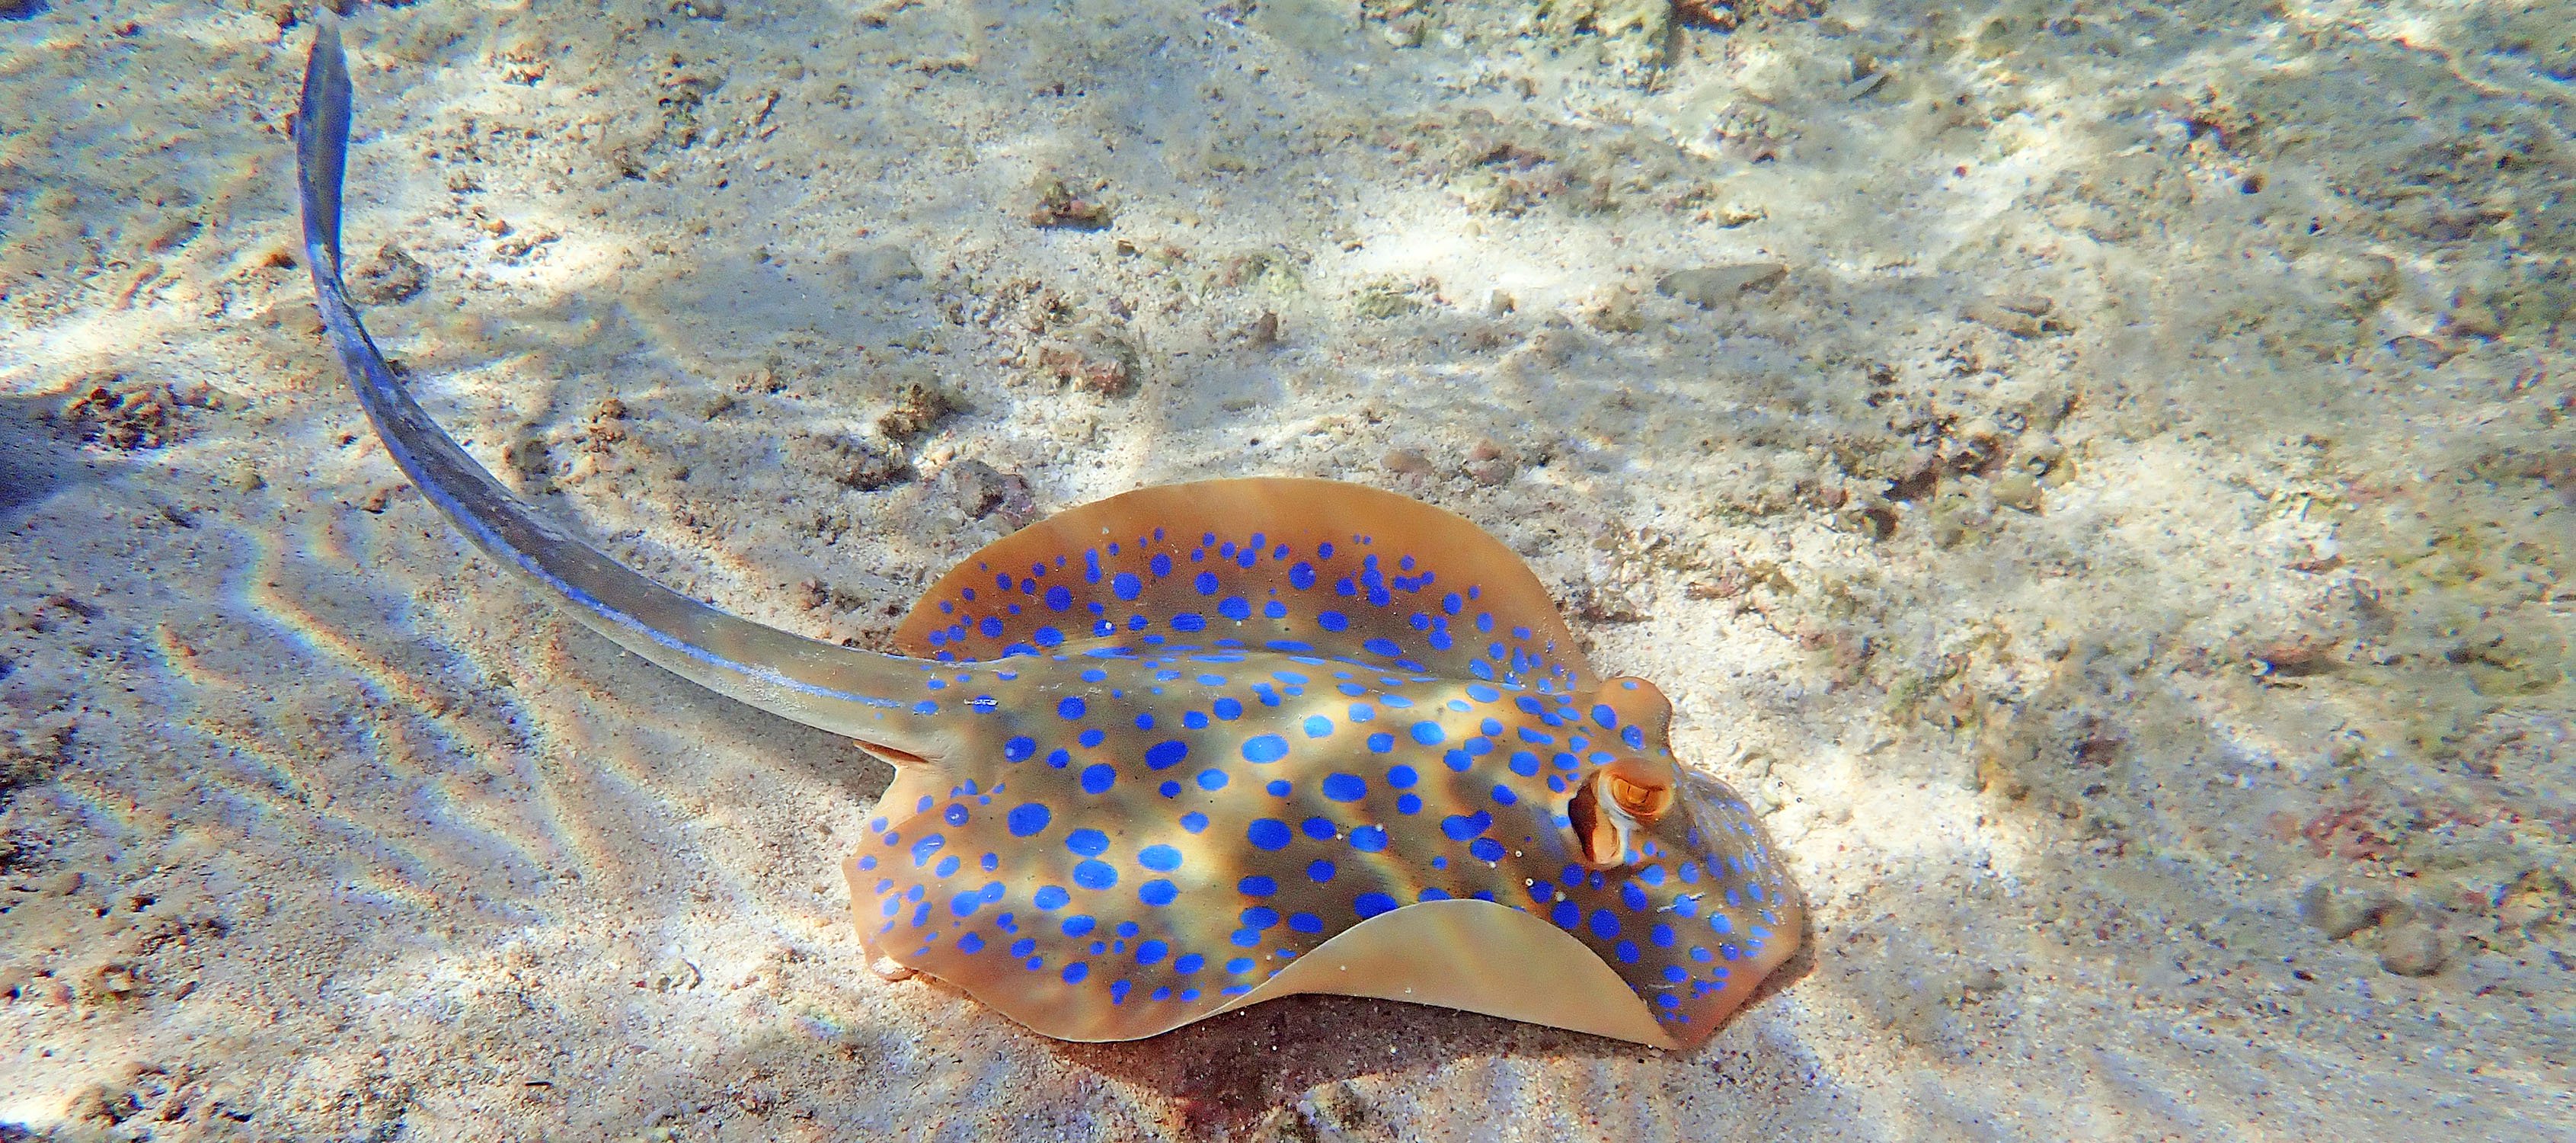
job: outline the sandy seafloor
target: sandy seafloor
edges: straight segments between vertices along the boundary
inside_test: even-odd
[[[2547,1139],[2576,1133],[2576,744],[2570,741],[2576,482],[2576,10],[2552,2],[1718,3],[1687,27],[1634,0],[424,3],[357,12],[348,30],[359,97],[348,242],[375,330],[441,418],[489,464],[651,575],[744,615],[821,637],[880,642],[918,590],[1015,520],[1152,482],[1252,473],[1326,475],[1400,490],[1478,520],[1560,592],[1603,672],[1651,676],[1678,699],[1677,748],[1757,802],[1815,907],[1813,968],[1687,1055],[1394,1003],[1297,997],[1132,1045],[1054,1043],[931,981],[883,982],[864,966],[836,866],[891,772],[844,741],[727,704],[616,650],[471,550],[386,460],[318,337],[292,213],[286,120],[310,29],[291,4],[7,2],[0,28],[0,1115],[0,1139],[558,1139]],[[1048,179],[1105,213],[1106,229],[1032,225]],[[920,430],[882,415],[917,384],[962,406]]]

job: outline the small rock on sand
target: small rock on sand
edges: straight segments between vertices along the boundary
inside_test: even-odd
[[[1745,292],[1770,289],[1786,277],[1787,267],[1778,263],[1762,262],[1691,268],[1671,272],[1657,282],[1658,293],[1704,308],[1713,308],[1731,301]]]
[[[2440,934],[2430,925],[2420,920],[2410,920],[2387,929],[2382,938],[2380,964],[2383,970],[2396,975],[2414,977],[2429,976],[2439,971],[2446,961],[2448,951]]]
[[[981,461],[969,459],[956,462],[941,471],[940,478],[955,496],[959,507],[971,520],[997,515],[1012,528],[1024,526],[1036,517],[1033,494],[1024,478],[1016,474],[1004,473]]]
[[[2386,890],[2374,886],[2350,884],[2329,880],[2315,883],[2304,892],[2300,901],[2300,917],[2335,941],[2378,923],[2397,903]]]
[[[397,246],[389,242],[380,246],[373,259],[357,267],[350,282],[351,290],[358,300],[368,305],[384,305],[405,301],[421,293],[427,285],[426,266]]]

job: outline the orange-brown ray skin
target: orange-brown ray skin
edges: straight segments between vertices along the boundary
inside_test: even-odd
[[[977,660],[996,658],[1042,621],[1055,620],[1069,638],[1088,638],[1089,603],[1102,603],[1112,615],[1209,613],[1217,600],[1196,590],[1197,573],[1208,569],[1226,578],[1227,592],[1253,601],[1303,596],[1339,606],[1352,620],[1344,645],[1355,649],[1370,637],[1390,637],[1432,673],[1466,679],[1471,653],[1495,641],[1523,645],[1566,672],[1555,681],[1560,690],[1585,690],[1594,685],[1588,666],[1547,592],[1515,554],[1461,516],[1414,500],[1363,486],[1306,478],[1244,478],[1144,488],[1057,514],[997,541],[956,567],[925,593],[894,636],[897,647],[907,654]],[[1472,639],[1463,631],[1451,650],[1432,649],[1404,620],[1411,612],[1337,603],[1331,587],[1359,576],[1370,554],[1380,555],[1387,577],[1401,576],[1404,556],[1438,565],[1439,581],[1420,594],[1426,610],[1455,587],[1478,586],[1474,609],[1497,617],[1499,630]],[[1265,555],[1248,570],[1200,547],[1211,534],[1222,544],[1240,543],[1258,533]],[[1255,647],[1280,634],[1312,640],[1312,630],[1286,630],[1258,616],[1231,635]],[[957,626],[966,613],[995,616],[1004,629],[988,636],[967,622],[962,632],[933,642],[933,634]],[[1121,572],[1138,576],[1142,592],[1133,600],[1116,598],[1114,579]],[[1020,615],[994,614],[998,576],[1015,582],[1000,598],[1023,607]],[[1289,579],[1300,562],[1312,567],[1316,587],[1294,590]],[[1069,606],[1058,612],[1042,604],[1046,589],[1061,586],[1070,596]],[[1157,577],[1149,571],[1156,555],[1171,559],[1173,572]],[[1090,578],[1084,555],[1097,559],[1100,575]],[[1285,560],[1266,557],[1282,545],[1292,552]],[[1512,639],[1512,627],[1527,628],[1529,637]],[[1316,557],[1325,544],[1334,548],[1330,559]]]
[[[1188,758],[1231,774],[1224,787],[1164,796],[1152,780],[1194,771],[1125,772],[1097,795],[1073,785],[1094,759],[1134,758],[1136,739],[1070,749],[1063,768],[1044,761],[1072,723],[1014,763],[999,738],[1065,721],[1045,714],[975,723],[936,783],[911,782],[883,807],[895,844],[870,839],[849,864],[855,918],[875,951],[957,985],[1045,1035],[1077,1040],[1141,1038],[1212,1014],[1289,963],[1363,920],[1353,903],[1368,892],[1408,905],[1430,888],[1455,899],[1478,896],[1546,918],[1560,902],[1573,911],[1555,922],[1625,982],[1596,1005],[1643,1005],[1665,990],[1682,998],[1662,1030],[1679,1044],[1705,1037],[1797,942],[1796,911],[1773,890],[1769,923],[1754,902],[1718,899],[1774,872],[1769,866],[1739,875],[1682,851],[1680,841],[1601,880],[1562,881],[1574,858],[1570,835],[1556,822],[1571,794],[1496,766],[1453,770],[1443,750],[1411,741],[1383,753],[1319,738],[1266,765],[1245,763],[1238,748],[1248,730],[1298,722],[1317,709],[1347,713],[1347,696],[1285,696],[1258,727],[1227,721],[1155,736],[1188,744]],[[1225,689],[1174,681],[1152,696],[1138,661],[1018,658],[1008,708],[1047,711],[1054,695],[1084,696],[1088,722],[1115,727],[1152,712],[1165,727]],[[1400,688],[1451,745],[1494,722],[1507,738],[1543,722],[1505,701],[1471,702],[1467,684],[1419,677]],[[1705,891],[1689,917],[1664,918],[1622,897],[1622,882],[1657,864],[1675,888],[1684,861],[1694,862]],[[1699,809],[1724,855],[1755,861],[1762,845],[1741,802],[1700,778]],[[1522,979],[1508,948],[1421,948],[1422,971],[1482,978],[1503,989]],[[1097,830],[1119,878],[1113,890],[1092,894],[1077,887],[1072,831]],[[1131,860],[1149,845],[1170,845],[1186,860],[1167,874],[1178,899],[1146,908],[1134,894],[1152,874]],[[1378,775],[1406,766],[1418,779],[1401,790],[1376,779],[1352,802],[1324,795],[1326,774]],[[1482,813],[1494,822],[1481,836],[1503,847],[1490,863],[1442,828],[1451,817]],[[1773,935],[1739,960],[1719,959],[1729,941],[1706,930],[1709,915],[1725,911],[1733,941],[1759,926]],[[1006,813],[1031,802],[1050,806],[1047,828],[1025,839],[998,828]],[[1253,655],[1225,666],[1238,675],[1289,666],[1314,678],[1321,668],[1280,655]],[[1296,829],[1273,851],[1246,844],[1250,824],[1264,818]],[[1060,974],[1078,963],[1091,985],[1128,981],[1125,997],[1068,985]],[[951,902],[986,884],[1003,886],[1002,897],[960,915]],[[1251,908],[1273,913],[1251,945],[1236,943]],[[1385,831],[1382,849],[1357,852],[1353,832],[1364,825]],[[927,863],[903,857],[930,830],[943,844]],[[1383,980],[1302,989],[1388,995]],[[1072,902],[1060,908],[1035,908],[1035,893],[1051,885]],[[1269,876],[1276,889],[1251,895],[1237,888],[1247,875]],[[1152,1001],[1153,989],[1195,987],[1197,998]],[[1136,964],[1136,950],[1149,939],[1165,947],[1153,964]],[[1204,959],[1189,979],[1171,971],[1188,952]],[[933,876],[938,857],[962,859],[954,876]],[[1301,827],[1311,818],[1330,822],[1329,836],[1311,836]],[[1093,918],[1081,935],[1061,930],[1069,916]],[[1616,931],[1595,931],[1592,920],[1605,912],[1619,922]],[[1680,985],[1661,976],[1668,964],[1691,971]],[[1088,683],[1072,672],[1106,668],[1109,677]],[[922,899],[883,910],[917,884]],[[1301,914],[1323,922],[1300,932],[1288,920]],[[1649,933],[1669,919],[1672,934],[1660,945]],[[1286,796],[1266,792],[1271,779],[1291,782]],[[1193,811],[1206,819],[1194,833],[1180,819]],[[1240,974],[1222,968],[1237,957],[1254,966]],[[1008,934],[991,927],[1002,913],[1014,917]],[[1315,861],[1334,864],[1328,879],[1313,876]],[[1421,799],[1413,813],[1402,812],[1400,794]],[[983,947],[969,956],[958,949],[969,935]]]
[[[1459,517],[1391,494],[1323,481],[1250,478],[1144,490],[1071,511],[997,541],[931,588],[898,636],[906,651],[961,660],[939,702],[978,713],[956,720],[952,749],[905,770],[849,864],[854,915],[874,950],[959,986],[1045,1035],[1078,1040],[1141,1038],[1274,993],[1435,994],[1458,1006],[1592,1029],[1655,1028],[1641,1043],[1702,1041],[1798,943],[1796,904],[1741,800],[1702,777],[1613,869],[1582,868],[1564,812],[1576,786],[1615,752],[1669,762],[1669,704],[1643,680],[1596,682],[1542,588],[1510,552]],[[1512,925],[1377,925],[1379,933],[1484,933],[1477,948],[1368,949],[1369,981],[1310,971],[1264,985],[1300,957],[1442,894],[1515,910],[1543,940],[1492,940]],[[1530,968],[1575,947],[1605,967],[1601,994],[1534,1008],[1522,1002]],[[1164,904],[1139,900],[1144,848],[1182,854]],[[934,829],[962,860],[952,872],[910,850]],[[1050,809],[1042,829],[1003,831],[1003,815],[1032,803]],[[1098,891],[1079,885],[1078,866],[1095,852],[1117,877]],[[1584,1006],[1636,1016],[1577,1020]],[[1452,834],[1450,824],[1472,816],[1485,828]]]

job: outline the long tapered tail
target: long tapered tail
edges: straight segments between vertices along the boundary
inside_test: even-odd
[[[428,416],[374,345],[347,295],[340,268],[341,191],[352,116],[352,90],[336,18],[324,7],[318,14],[294,133],[306,249],[321,317],[365,410],[390,454],[417,487],[488,554],[564,598],[581,621],[634,653],[721,694],[797,721],[918,756],[944,754],[935,708],[923,701],[922,671],[930,664],[808,639],[729,615],[663,587],[622,565],[536,510],[497,481]]]

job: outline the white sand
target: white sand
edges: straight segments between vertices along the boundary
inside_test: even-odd
[[[426,289],[367,316],[453,432],[641,569],[744,615],[812,634],[876,641],[931,578],[1009,526],[952,463],[1019,476],[1042,512],[1156,481],[1256,472],[1336,476],[1406,491],[1484,523],[1562,591],[1603,668],[1652,676],[1679,700],[1678,746],[1760,802],[1816,907],[1814,970],[1688,1056],[1398,1004],[1295,998],[1132,1045],[1059,1045],[930,982],[882,983],[863,969],[835,866],[889,772],[844,742],[729,705],[617,652],[477,557],[384,458],[317,336],[294,229],[285,123],[309,30],[268,7],[55,5],[0,32],[0,764],[0,1123],[83,1138],[2546,1138],[2576,1130],[2576,792],[2569,664],[2576,160],[2576,21],[2553,3],[2001,4],[1928,15],[1889,0],[1746,8],[1741,28],[1616,36],[1637,0],[750,4],[422,5],[359,14],[348,247],[363,267],[390,241],[423,265]],[[900,444],[873,427],[902,383],[929,379],[971,407]],[[1035,184],[1050,173],[1115,210],[1105,232],[1034,228]],[[1777,263],[1712,285],[1706,310],[1655,290],[1672,269]],[[1127,347],[1139,385],[1104,397],[1047,374],[1114,362]],[[876,449],[919,475],[872,492],[838,483]]]

